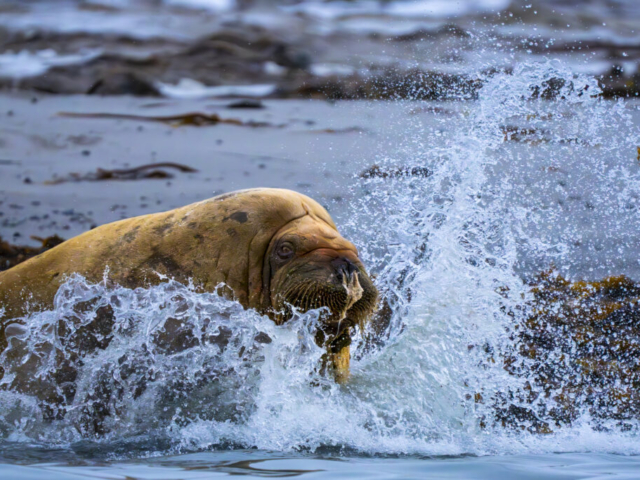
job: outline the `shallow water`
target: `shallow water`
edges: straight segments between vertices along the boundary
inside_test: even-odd
[[[391,478],[422,479],[462,478],[471,479],[536,479],[540,478],[557,479],[637,479],[640,466],[640,457],[623,456],[607,454],[563,454],[498,456],[486,457],[398,457],[378,458],[372,457],[282,454],[255,450],[237,450],[229,452],[211,452],[119,462],[81,462],[67,464],[60,462],[52,454],[50,460],[38,465],[18,465],[4,466],[2,472],[8,478],[25,479],[48,478],[55,479],[78,478],[145,479],[191,479],[214,478],[240,475],[246,478],[285,478],[294,477],[319,479],[330,478],[360,478],[387,479]]]

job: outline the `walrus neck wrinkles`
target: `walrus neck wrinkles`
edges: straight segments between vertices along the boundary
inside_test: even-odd
[[[271,282],[271,268],[269,259],[275,240],[283,229],[284,229],[291,223],[311,214],[307,211],[306,213],[297,217],[293,218],[279,228],[271,237],[266,250],[264,254],[263,263],[262,288],[262,307],[265,312],[273,308],[271,301],[271,290],[270,286]]]

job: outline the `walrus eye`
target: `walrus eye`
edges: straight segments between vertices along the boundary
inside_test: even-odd
[[[279,258],[283,259],[287,259],[293,256],[294,252],[294,249],[292,245],[288,243],[283,243],[285,244],[280,245],[277,251],[277,254]]]

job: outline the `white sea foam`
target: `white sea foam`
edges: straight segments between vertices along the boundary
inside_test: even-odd
[[[85,63],[99,56],[101,52],[97,50],[90,50],[74,54],[59,54],[53,50],[48,49],[34,52],[22,51],[17,53],[7,52],[0,54],[0,77],[18,79],[41,75],[53,67]]]
[[[213,97],[264,97],[270,95],[276,91],[276,86],[269,84],[235,85],[207,86],[197,81],[190,79],[182,79],[175,85],[159,82],[155,83],[159,91],[165,96],[170,98],[189,99]]]
[[[473,0],[452,2],[444,0],[410,0],[389,2],[361,1],[333,1],[329,2],[317,1],[307,1],[295,5],[282,7],[286,11],[300,12],[312,16],[328,20],[343,17],[365,15],[383,15],[405,17],[445,18],[473,13],[499,11],[509,6],[510,0]]]
[[[222,12],[232,10],[236,4],[235,0],[164,0],[165,3],[169,5],[177,5],[194,8],[200,8],[217,12]]]
[[[357,71],[354,67],[347,65],[331,63],[327,63],[321,64],[319,63],[311,65],[310,72],[315,75],[320,77],[339,76],[346,76],[353,75]]]
[[[29,13],[17,12],[4,12],[0,17],[0,25],[10,31],[16,32],[35,32],[40,31],[67,34],[86,33],[91,34],[118,35],[141,39],[165,38],[179,41],[192,40],[215,30],[217,25],[210,15],[179,14],[161,9],[149,11],[135,8],[135,4],[127,4],[128,9],[121,11],[95,11],[79,10],[75,5],[64,3],[52,5],[47,3],[39,4],[30,5]]]

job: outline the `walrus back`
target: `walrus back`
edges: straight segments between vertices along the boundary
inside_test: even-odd
[[[50,307],[60,285],[72,274],[80,274],[91,282],[101,281],[107,272],[110,280],[127,287],[135,287],[156,284],[161,280],[161,275],[166,275],[185,281],[188,270],[185,265],[178,265],[170,260],[171,256],[179,255],[181,248],[175,246],[182,243],[182,249],[190,248],[189,242],[172,242],[172,252],[166,252],[167,248],[162,243],[173,224],[172,218],[180,212],[175,211],[136,217],[101,226],[71,239],[0,274],[0,304],[5,309],[4,318],[9,319],[24,315],[29,311]]]
[[[68,275],[75,273],[85,276],[89,281],[98,281],[104,271],[108,251],[109,261],[113,261],[124,253],[110,232],[116,224],[111,224],[97,228],[65,242],[4,272],[0,272],[0,304],[5,309],[4,318],[9,319],[22,316],[30,310],[50,306],[59,287]],[[114,233],[121,231],[138,219],[129,219],[117,223],[119,227]]]

